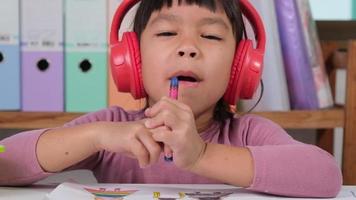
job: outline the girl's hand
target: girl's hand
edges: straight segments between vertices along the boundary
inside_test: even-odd
[[[150,108],[145,111],[145,115],[149,118],[145,121],[145,125],[153,134],[153,138],[158,142],[162,142],[166,145],[168,145],[173,152],[173,162],[179,167],[187,170],[192,169],[197,162],[202,156],[205,150],[206,144],[199,135],[195,123],[194,116],[190,107],[176,100],[164,97]]]
[[[95,135],[95,145],[98,150],[106,150],[112,152],[120,153],[138,160],[140,167],[144,167],[157,162],[159,157],[162,150],[159,144],[153,139],[152,134],[144,125],[144,120],[139,121],[127,122],[99,122],[97,128]]]

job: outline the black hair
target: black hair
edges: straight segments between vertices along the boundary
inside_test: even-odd
[[[244,28],[242,13],[241,13],[238,0],[178,0],[178,5],[181,5],[183,2],[189,5],[197,5],[208,9],[213,12],[217,11],[218,6],[221,6],[224,10],[232,26],[232,30],[235,37],[237,44],[243,38]],[[133,28],[139,39],[142,33],[146,27],[151,15],[155,11],[159,11],[165,6],[169,8],[173,5],[173,0],[142,0],[137,10],[137,14],[135,16]],[[221,122],[228,118],[233,117],[233,114],[228,104],[221,98],[217,103],[215,107],[214,112],[213,119]]]

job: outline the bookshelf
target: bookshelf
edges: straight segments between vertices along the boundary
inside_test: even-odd
[[[344,184],[356,184],[356,94],[356,56],[349,56],[347,68],[347,86],[346,103],[345,107],[333,108],[323,110],[301,111],[275,112],[256,112],[255,114],[268,118],[279,124],[284,128],[289,129],[308,129],[329,130],[338,127],[344,128],[343,164],[343,168]],[[65,123],[84,114],[85,113],[62,113],[40,112],[0,112],[0,129],[35,129],[60,126]],[[321,21],[317,23],[323,48],[324,56],[327,57],[337,48],[347,48],[350,55],[356,55],[356,32],[352,31],[356,29],[356,21],[335,21],[329,22],[325,21]]]
[[[339,108],[335,108],[326,110],[306,111],[300,111],[278,112],[259,112],[253,113],[271,119],[282,126],[283,128],[290,129],[327,129],[337,127],[343,127],[344,121],[344,113],[343,109]],[[85,113],[69,113],[37,112],[0,112],[0,129],[36,129],[48,127],[55,127],[60,126],[67,122],[80,116]]]

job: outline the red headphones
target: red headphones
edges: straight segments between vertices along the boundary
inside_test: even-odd
[[[235,57],[232,66],[230,80],[226,91],[224,95],[224,100],[231,105],[235,105],[240,98],[245,99],[252,98],[259,84],[263,68],[263,60],[266,40],[264,27],[261,19],[254,7],[246,0],[239,0],[242,13],[248,19],[252,26],[257,40],[257,47],[253,48],[253,42],[247,38],[240,41],[236,50]],[[135,99],[145,98],[146,96],[143,85],[141,71],[141,61],[139,45],[139,41],[135,32],[125,32],[122,37],[122,41],[119,41],[118,36],[119,29],[125,15],[139,0],[124,0],[116,11],[113,20],[110,35],[110,57],[112,76],[119,91],[124,92],[130,92]]]

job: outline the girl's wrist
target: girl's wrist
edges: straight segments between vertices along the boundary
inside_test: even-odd
[[[99,152],[99,151],[103,150],[103,149],[100,144],[100,135],[103,135],[101,134],[97,134],[103,131],[100,131],[100,130],[102,126],[102,122],[93,122],[95,123],[91,123],[86,126],[86,130],[85,132],[87,136],[88,137],[91,144],[95,150],[95,152]]]
[[[189,171],[193,172],[194,173],[198,173],[199,171],[199,167],[200,169],[201,162],[205,157],[209,144],[205,142],[204,142],[200,152],[198,156],[198,157],[194,163],[189,169]]]

